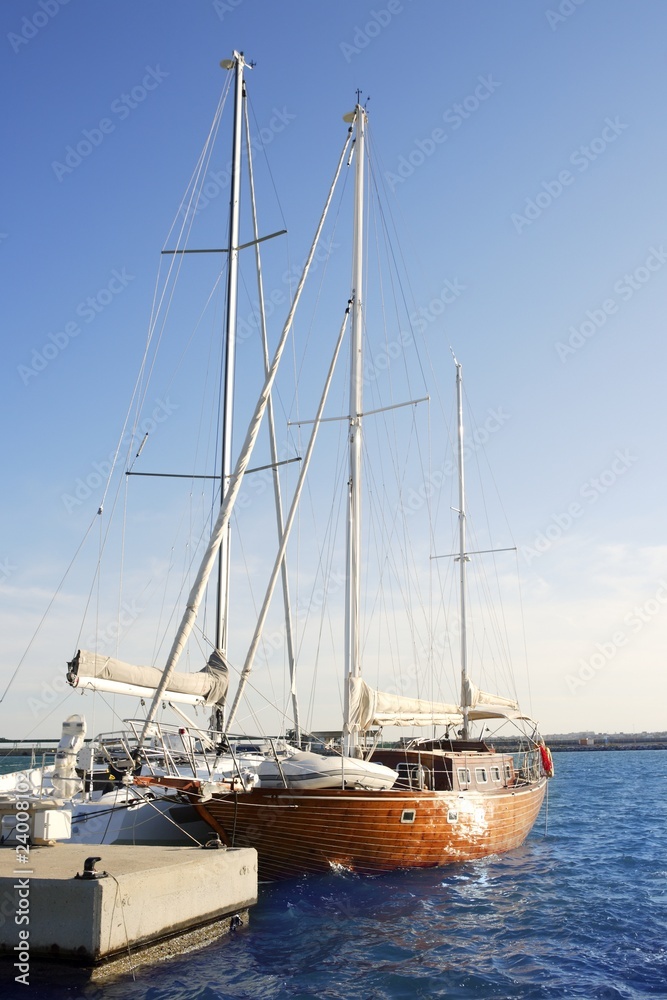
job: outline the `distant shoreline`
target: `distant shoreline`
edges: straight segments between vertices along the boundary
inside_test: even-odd
[[[650,750],[667,750],[667,733],[636,736],[631,734],[609,735],[597,735],[588,737],[572,736],[546,736],[545,741],[553,753],[564,752],[584,752]],[[57,747],[58,739],[46,740],[40,743],[30,744],[20,741],[13,742],[0,738],[0,759],[8,757],[39,757],[45,755],[53,756]],[[517,749],[516,740],[509,738],[498,738],[490,741],[498,751]]]

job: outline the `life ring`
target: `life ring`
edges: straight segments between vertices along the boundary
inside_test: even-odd
[[[554,766],[551,752],[547,746],[542,742],[539,746],[542,767],[543,771],[547,778],[553,777],[554,773]]]

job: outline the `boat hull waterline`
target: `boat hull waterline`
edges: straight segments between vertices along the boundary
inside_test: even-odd
[[[406,868],[436,867],[509,851],[521,846],[534,824],[544,799],[547,778],[532,783],[499,789],[493,793],[397,789],[388,791],[337,789],[323,790],[255,789],[251,792],[216,796],[196,806],[202,816],[229,846],[253,846],[258,852],[260,878],[270,881],[341,870],[370,875]]]

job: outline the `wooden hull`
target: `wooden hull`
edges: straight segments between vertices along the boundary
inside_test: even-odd
[[[435,867],[508,851],[522,844],[535,822],[545,794],[546,777],[532,782],[485,792],[475,790],[459,791],[404,790],[374,791],[347,789],[317,790],[255,789],[250,792],[216,796],[197,806],[201,814],[228,845],[254,847],[258,851],[260,879],[275,880],[342,869],[369,875],[404,868]]]

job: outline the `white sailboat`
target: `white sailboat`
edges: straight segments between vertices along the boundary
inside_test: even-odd
[[[289,332],[299,288],[278,347],[269,362],[266,329],[263,325],[265,381],[235,467],[232,461],[232,434],[240,240],[241,163],[244,127],[248,160],[251,152],[244,74],[249,67],[242,53],[220,63],[234,81],[231,187],[225,306],[224,371],[220,467],[220,510],[213,535],[188,601],[186,614],[165,666],[140,666],[93,650],[79,649],[68,664],[67,681],[76,690],[150,700],[150,708],[139,724],[130,720],[125,731],[104,736],[85,749],[82,744],[85,722],[75,715],[64,724],[61,746],[67,749],[66,777],[61,764],[39,770],[39,780],[32,774],[30,792],[33,837],[35,814],[48,810],[61,813],[62,823],[51,822],[51,834],[85,843],[154,843],[202,840],[210,835],[208,827],[180,796],[180,783],[196,780],[211,788],[258,782],[257,768],[267,758],[261,741],[247,749],[237,742],[219,741],[229,679],[226,659],[229,617],[230,518],[264,415],[268,411],[272,465],[278,465],[271,397],[271,390]],[[217,560],[215,633],[213,647],[204,666],[194,673],[175,669],[204,598],[206,586]],[[198,726],[186,717],[178,705],[208,707],[212,712],[212,728]],[[25,773],[4,777],[0,791],[9,805],[26,783]],[[251,171],[251,197],[255,238],[243,246],[255,248],[259,296],[262,292],[258,246],[266,238],[258,235]],[[166,702],[187,722],[173,727],[157,721],[158,709]],[[283,740],[269,746],[274,763],[294,752]],[[278,479],[274,479],[277,528],[282,532],[282,509]],[[173,256],[201,252],[179,244],[174,250],[162,251]],[[153,778],[169,776],[176,787],[152,787]],[[282,566],[285,608],[290,622],[286,569]],[[311,260],[321,231],[320,226],[311,251]],[[70,731],[78,728],[75,748]],[[5,839],[16,832],[7,826]]]

